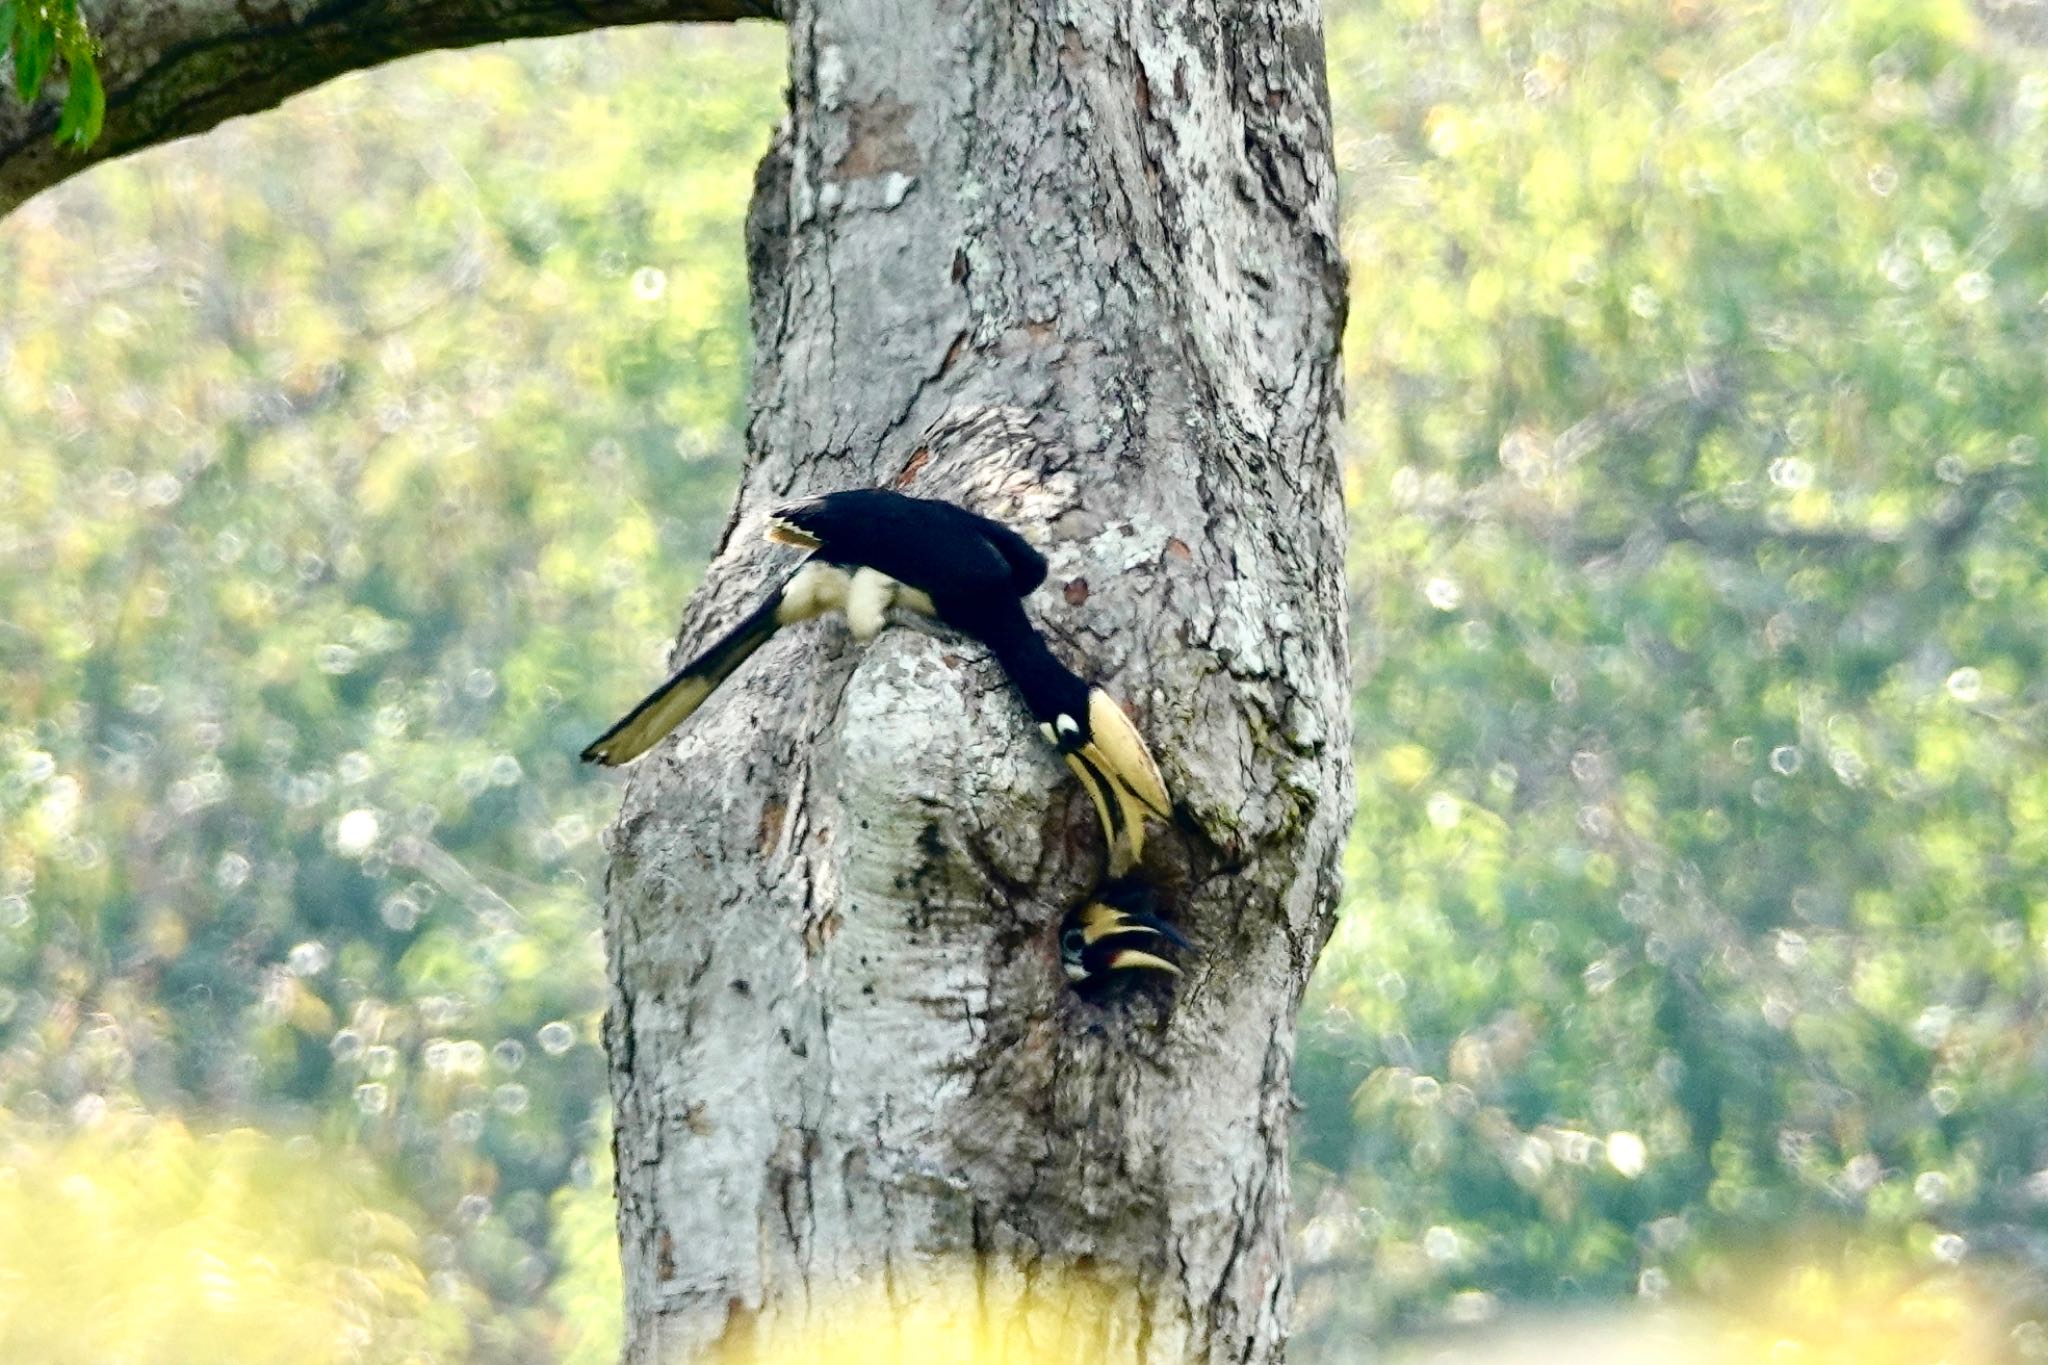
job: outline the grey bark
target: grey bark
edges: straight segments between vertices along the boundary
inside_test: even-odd
[[[85,153],[53,145],[64,84],[54,80],[35,105],[22,106],[9,90],[0,91],[0,217],[36,193],[99,161],[210,128],[226,118],[269,108],[291,95],[343,73],[423,51],[664,20],[722,20],[775,15],[777,0],[104,0],[84,7],[102,50],[99,64],[108,102],[103,136]]]
[[[1288,1088],[1297,1002],[1330,923],[1351,802],[1341,500],[1334,451],[1343,291],[1318,0],[987,0],[931,5],[808,0],[791,15],[791,116],[761,168],[748,236],[758,360],[746,476],[724,548],[688,612],[679,648],[691,653],[741,613],[791,561],[757,534],[766,509],[789,496],[877,482],[957,499],[1016,525],[1051,557],[1054,576],[1031,605],[1059,652],[1130,705],[1184,811],[1183,829],[1154,830],[1146,862],[1202,953],[1176,997],[1090,1007],[1064,987],[1053,937],[1103,866],[1094,814],[982,651],[939,630],[893,629],[863,649],[832,623],[784,631],[632,776],[616,828],[606,906],[613,991],[609,1019],[630,1362],[747,1350],[772,1330],[847,1322],[855,1286],[902,1306],[935,1267],[961,1267],[974,1284],[969,1310],[1002,1335],[1049,1285],[1099,1361],[1277,1360],[1285,1335]]]

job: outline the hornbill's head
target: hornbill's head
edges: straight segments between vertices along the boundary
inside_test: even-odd
[[[1078,985],[1100,985],[1118,971],[1156,972],[1178,977],[1182,972],[1168,954],[1191,946],[1176,928],[1156,914],[1156,896],[1149,885],[1130,878],[1117,878],[1100,886],[1083,905],[1071,912],[1063,923],[1060,940],[1062,965],[1067,978]]]
[[[1142,857],[1144,816],[1148,812],[1170,823],[1172,810],[1159,769],[1147,745],[1117,702],[1101,689],[1074,677],[1069,697],[1047,718],[1041,718],[1041,733],[1057,748],[1090,795],[1112,848],[1112,872],[1124,872]]]

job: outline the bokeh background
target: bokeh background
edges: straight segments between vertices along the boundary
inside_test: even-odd
[[[1360,798],[1343,917],[1306,1004],[1295,1085],[1299,1361],[1427,1358],[1527,1317],[1559,1322],[1587,1360],[1593,1321],[1712,1320],[1735,1359],[2048,1359],[2048,384],[2048,65],[2028,0],[1331,0],[1329,44],[1354,294],[1346,348]],[[748,358],[740,217],[782,88],[779,30],[631,31],[414,60],[335,83],[276,112],[85,175],[0,222],[0,1360],[609,1362],[618,1337],[599,1004],[598,890],[616,784],[573,761],[581,744],[652,681],[735,486]]]

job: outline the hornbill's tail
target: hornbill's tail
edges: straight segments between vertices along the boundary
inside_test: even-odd
[[[684,666],[582,752],[582,760],[610,766],[624,765],[643,755],[692,714],[740,665],[782,626],[846,606],[848,575],[836,566],[813,560],[804,565],[742,621]]]

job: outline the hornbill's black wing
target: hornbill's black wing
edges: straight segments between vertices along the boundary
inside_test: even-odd
[[[1049,566],[1044,556],[1021,535],[1003,523],[961,509],[963,515],[971,519],[984,536],[1009,566],[1011,582],[1018,596],[1023,596],[1035,591],[1047,577]]]

